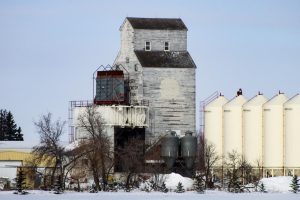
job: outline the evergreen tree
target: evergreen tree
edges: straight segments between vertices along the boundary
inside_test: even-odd
[[[205,183],[203,177],[200,175],[198,175],[195,177],[194,188],[197,192],[198,193],[203,194],[205,190]]]
[[[259,191],[265,193],[267,193],[265,186],[262,182],[258,187],[259,187]]]
[[[0,110],[0,140],[3,141],[23,141],[23,134],[21,134],[21,128],[19,127],[17,127],[17,125],[14,120],[14,118],[11,112],[9,110],[9,112],[5,110]]]
[[[16,178],[16,185],[17,193],[21,194],[24,193],[25,185],[26,178],[24,172],[22,168],[20,168]]]
[[[7,129],[6,125],[7,126],[6,120],[7,112],[6,110],[0,110],[0,140],[2,141],[7,140],[6,137],[7,137],[6,135]]]
[[[240,178],[238,175],[237,171],[239,170],[236,169],[231,170],[233,171],[228,171],[227,176],[229,177],[228,190],[229,192],[240,193],[238,192],[243,192],[243,191],[241,187],[241,181],[239,180]]]
[[[294,193],[297,193],[299,190],[299,186],[300,184],[298,183],[299,181],[297,175],[294,175],[292,179],[292,184],[291,182],[290,186],[292,190],[290,190]]]
[[[11,112],[9,111],[6,117],[7,129],[7,137],[9,141],[15,141],[16,139],[15,135],[17,131],[17,125],[16,125]]]
[[[24,139],[23,140],[23,136],[22,132],[21,134],[22,130],[20,126],[17,130],[16,134],[15,135],[16,141],[23,141]]]
[[[164,181],[161,186],[160,191],[166,193],[168,192],[168,188],[166,186]]]
[[[149,192],[150,190],[157,191],[158,189],[158,185],[152,180],[150,180],[149,188]]]
[[[185,188],[184,190],[182,183],[180,181],[177,186],[177,189],[174,191],[177,193],[181,193],[185,192]]]

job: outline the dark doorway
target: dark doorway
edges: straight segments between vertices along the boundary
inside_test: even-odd
[[[115,172],[124,172],[130,170],[127,168],[134,167],[138,167],[136,166],[129,166],[133,164],[133,163],[142,165],[144,161],[144,155],[145,149],[144,151],[145,141],[145,128],[130,128],[125,127],[123,128],[119,127],[115,127],[114,132],[114,140]]]

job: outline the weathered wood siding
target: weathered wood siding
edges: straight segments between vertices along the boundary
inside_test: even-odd
[[[121,30],[121,47],[118,55],[114,63],[115,64],[120,64],[128,71],[130,75],[129,86],[131,90],[130,94],[131,98],[131,104],[139,104],[143,99],[143,90],[142,71],[143,69],[140,64],[134,52],[134,42],[135,44],[134,35],[134,30],[130,24],[126,19]]]
[[[144,100],[149,101],[149,128],[146,129],[146,140],[149,142],[166,133],[166,130],[177,130],[182,134],[188,130],[195,132],[196,127],[195,122],[195,68],[163,68],[159,66],[152,68],[143,68],[135,55],[134,50],[144,50],[145,41],[151,41],[151,51],[164,51],[164,42],[167,41],[170,43],[170,51],[187,51],[187,32],[184,30],[134,30],[126,19],[121,29],[121,46],[120,51],[116,59],[114,64],[121,64],[130,72],[131,103],[134,104]]]
[[[164,42],[169,42],[169,45],[170,51],[186,51],[187,49],[187,31],[183,30],[147,30],[139,29],[134,31],[134,49],[137,50],[144,50],[146,41],[150,41],[151,43],[151,51],[164,51]]]
[[[188,130],[195,132],[196,127],[195,126],[195,68],[143,68],[143,81],[144,99],[149,100],[150,104],[149,113],[150,111],[150,126],[146,131],[146,137],[151,140],[153,138],[166,133],[166,130],[179,130],[183,134]]]

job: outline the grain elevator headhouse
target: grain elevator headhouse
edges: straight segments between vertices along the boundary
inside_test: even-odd
[[[161,136],[166,134],[166,130],[174,131],[179,135],[183,135],[187,131],[191,131],[195,133],[195,71],[196,67],[187,49],[187,28],[181,19],[151,18],[137,18],[128,17],[124,21],[120,28],[121,36],[121,45],[120,50],[114,64],[123,66],[129,72],[130,105],[143,105],[143,101],[149,103],[149,125],[146,129],[146,142],[151,142]]]

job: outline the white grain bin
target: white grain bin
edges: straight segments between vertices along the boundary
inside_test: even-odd
[[[285,167],[288,168],[299,168],[300,166],[300,146],[299,148],[300,142],[300,95],[298,94],[292,98],[284,104],[284,125],[285,143],[284,148],[285,146]]]
[[[222,141],[223,121],[223,107],[228,101],[224,96],[220,96],[214,100],[207,105],[206,106],[204,112],[204,136],[208,144],[212,144],[215,146],[217,154],[222,157]],[[221,165],[222,162],[220,161],[221,162],[216,165]]]
[[[263,104],[267,102],[268,99],[263,95],[262,94],[258,94],[243,105],[243,151],[244,159],[250,163],[253,167],[255,167],[259,164],[261,167],[262,163],[262,146],[263,118]]]
[[[242,155],[242,108],[243,104],[247,101],[245,97],[243,95],[239,95],[223,106],[223,155],[227,157],[228,153],[232,153],[230,152],[235,151],[239,154]]]
[[[289,99],[283,94],[279,93],[279,94],[273,97],[273,98],[263,105],[263,123],[264,125],[263,130],[263,166],[268,169],[279,169],[283,167],[283,104]]]

